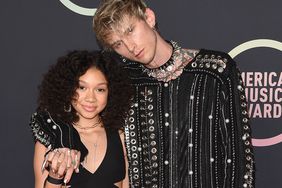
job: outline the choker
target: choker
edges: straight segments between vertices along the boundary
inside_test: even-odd
[[[144,66],[142,67],[143,71],[143,72],[147,73],[148,76],[156,78],[158,81],[162,81],[167,82],[171,80],[175,79],[181,75],[185,66],[190,62],[193,58],[187,54],[186,50],[184,50],[174,41],[170,41],[171,46],[172,44],[173,50],[172,54],[170,58],[166,63],[161,66],[157,68],[151,69],[149,69]]]
[[[94,124],[90,126],[86,127],[83,126],[76,123],[72,123],[73,126],[83,130],[86,130],[95,128],[99,125],[101,124],[102,120],[103,119],[99,118],[98,122],[97,122]]]

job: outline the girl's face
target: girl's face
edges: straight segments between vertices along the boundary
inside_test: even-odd
[[[88,69],[86,73],[79,78],[79,86],[76,91],[76,95],[72,102],[72,107],[76,110],[79,117],[79,122],[97,122],[99,119],[99,114],[103,111],[107,104],[108,94],[108,83],[104,75],[101,71],[94,67],[92,67]]]

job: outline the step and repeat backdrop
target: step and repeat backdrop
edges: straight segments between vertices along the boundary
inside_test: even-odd
[[[253,140],[257,171],[256,176],[256,188],[282,188],[282,63],[282,1],[268,0],[269,1],[241,0],[226,1],[220,0],[202,0],[198,1],[180,0],[147,0],[147,5],[155,11],[160,32],[162,36],[168,40],[175,40],[184,48],[202,48],[223,51],[228,53],[238,62],[246,88],[246,93],[249,103],[249,113],[252,119]],[[1,187],[9,188],[20,187],[33,187],[33,139],[28,125],[30,116],[36,107],[37,87],[48,67],[56,62],[57,57],[72,49],[86,49],[93,50],[98,48],[92,28],[92,17],[100,0],[30,0],[28,1],[1,1],[0,14],[1,27],[0,32],[1,88],[0,157],[0,171]]]

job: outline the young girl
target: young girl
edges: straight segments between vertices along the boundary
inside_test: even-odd
[[[128,187],[127,168],[127,162],[125,153],[122,128],[129,105],[130,97],[130,88],[124,73],[120,67],[110,59],[101,55],[100,52],[74,51],[58,59],[57,64],[53,65],[44,77],[39,89],[38,110],[32,116],[30,124],[35,140],[34,167],[36,188],[49,187],[66,187],[79,188],[98,187],[96,188]],[[76,173],[72,173],[74,169]]]

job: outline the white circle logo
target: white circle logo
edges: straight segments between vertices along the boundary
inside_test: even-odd
[[[282,51],[282,43],[278,41],[267,39],[258,39],[256,40],[252,40],[244,43],[238,46],[231,50],[228,54],[233,58],[245,51],[253,48],[264,47],[271,48]],[[252,144],[255,146],[262,147],[274,145],[282,142],[282,134],[278,134],[278,135],[269,138],[259,139],[253,138],[252,140]]]
[[[95,12],[96,12],[97,8],[87,8],[79,6],[73,3],[69,0],[60,0],[61,3],[69,9],[74,12],[81,15],[88,16],[94,16]]]
[[[262,47],[266,47],[276,49],[282,51],[282,43],[278,41],[267,39],[259,39],[255,40],[252,40],[244,43],[238,46],[231,50],[228,54],[233,58],[237,56],[239,54],[247,50],[254,48]]]

